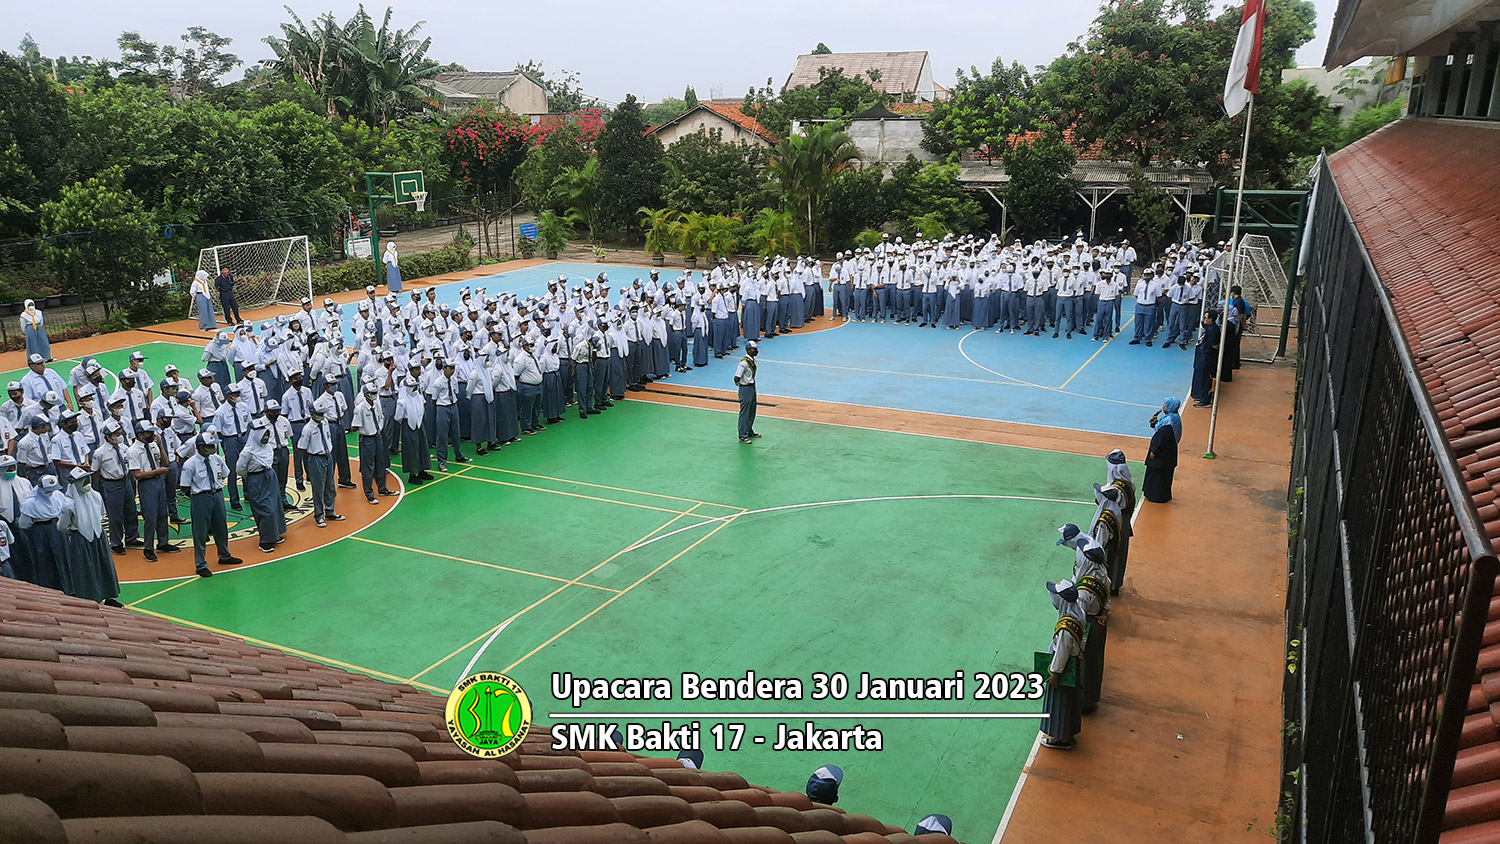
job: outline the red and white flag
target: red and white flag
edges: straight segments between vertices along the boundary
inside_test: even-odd
[[[1230,117],[1237,115],[1247,105],[1252,95],[1258,94],[1262,33],[1266,11],[1265,0],[1246,0],[1241,23],[1223,94],[1224,108]]]

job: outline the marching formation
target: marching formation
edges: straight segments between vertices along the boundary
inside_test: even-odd
[[[1086,531],[1071,523],[1060,526],[1057,545],[1073,548],[1075,557],[1071,578],[1044,584],[1058,615],[1047,654],[1038,654],[1037,670],[1047,676],[1044,699],[1046,716],[1042,724],[1042,746],[1069,750],[1081,728],[1082,716],[1096,711],[1101,697],[1108,618],[1112,597],[1118,595],[1125,577],[1137,491],[1123,452],[1117,448],[1106,456],[1106,483],[1094,485],[1096,510]]]

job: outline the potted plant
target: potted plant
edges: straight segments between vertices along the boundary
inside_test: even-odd
[[[522,235],[517,242],[517,249],[523,259],[530,259],[534,257],[537,247],[537,241],[529,237]]]
[[[707,250],[708,229],[707,224],[707,215],[700,212],[692,212],[683,216],[672,224],[672,231],[679,250],[683,254],[684,267],[689,270],[696,269],[697,258]]]
[[[736,253],[738,246],[738,229],[739,218],[725,215],[710,215],[704,218],[704,246],[706,251],[715,258],[730,258]]]
[[[559,216],[553,210],[543,211],[538,220],[538,234],[537,241],[549,260],[555,260],[559,252],[566,247],[568,240],[575,235],[573,226],[579,218],[576,212],[570,212],[565,216]]]
[[[681,219],[682,215],[670,209],[651,209],[642,207],[638,210],[641,216],[641,225],[645,235],[645,252],[651,257],[653,266],[664,266],[664,251],[672,245],[672,224]]]

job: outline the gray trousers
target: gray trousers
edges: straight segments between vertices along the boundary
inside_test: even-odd
[[[372,490],[376,488],[383,492],[387,491],[386,472],[389,466],[389,454],[385,448],[384,438],[380,436],[359,436],[358,455],[361,468],[361,478],[364,492],[368,496],[373,495]]]
[[[117,548],[123,546],[125,539],[134,540],[139,538],[138,518],[135,498],[131,493],[130,479],[123,478],[118,480],[103,479],[101,485],[101,495],[104,501],[109,525],[109,539],[111,547]]]
[[[451,444],[454,459],[462,459],[458,406],[456,404],[436,407],[435,428],[435,448],[439,471],[445,471],[448,459],[448,449]]]
[[[307,453],[305,457],[305,465],[312,492],[314,514],[316,518],[325,518],[334,514],[334,508],[336,491],[333,462],[330,455]]]
[[[194,561],[196,570],[206,570],[206,543],[211,535],[216,545],[218,558],[221,562],[231,557],[228,547],[228,533],[224,502],[221,490],[216,490],[191,494],[190,514],[194,547]]]
[[[739,402],[738,433],[740,439],[746,439],[751,436],[756,415],[756,388],[754,384],[741,384],[738,389]]]
[[[575,367],[575,374],[578,399],[578,409],[581,415],[593,412],[594,408],[594,398],[592,389],[593,381],[593,374],[592,367],[588,364],[583,364]]]
[[[141,532],[147,549],[153,549],[168,544],[171,538],[168,521],[168,501],[166,493],[166,474],[140,480],[137,482],[141,514],[144,522]]]

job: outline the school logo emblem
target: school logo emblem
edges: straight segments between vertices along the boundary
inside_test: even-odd
[[[457,745],[471,755],[482,758],[496,758],[506,755],[520,746],[532,724],[531,703],[518,683],[503,674],[484,672],[468,676],[450,693],[446,707],[446,724],[448,732]]]

